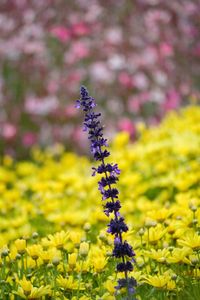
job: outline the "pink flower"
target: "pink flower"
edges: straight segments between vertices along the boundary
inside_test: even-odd
[[[125,87],[127,88],[131,88],[133,85],[131,76],[126,72],[124,71],[120,73],[118,79],[120,84]]]
[[[75,57],[79,59],[81,59],[87,57],[89,54],[89,50],[87,46],[82,42],[75,42],[72,46],[72,51]]]
[[[126,118],[122,118],[119,122],[118,124],[119,130],[128,132],[130,135],[130,136],[134,137],[136,132],[136,129],[133,122],[130,119]]]
[[[109,28],[109,29],[105,31],[105,38],[107,42],[114,45],[118,45],[122,42],[123,38],[123,33],[121,28],[120,27],[116,27],[112,28],[113,27]]]
[[[7,140],[11,140],[15,137],[17,132],[16,128],[13,124],[9,123],[5,123],[4,125],[3,123],[2,134],[3,138],[5,138]]]
[[[173,49],[171,45],[165,42],[164,42],[160,44],[160,51],[161,55],[165,57],[170,56],[174,55],[173,54]]]
[[[141,105],[140,101],[138,96],[133,96],[129,98],[128,101],[128,107],[130,112],[139,113]]]
[[[75,105],[68,105],[65,109],[65,115],[70,118],[71,117],[75,117],[73,116],[77,115],[77,109],[73,106]]]
[[[72,26],[72,33],[77,36],[82,36],[86,35],[90,32],[89,28],[85,23],[81,22],[79,23],[77,23]]]
[[[173,90],[168,91],[164,105],[164,110],[167,111],[174,109],[177,109],[175,108],[179,107],[181,99],[180,94],[176,91],[172,89]]]
[[[53,27],[50,31],[51,34],[63,43],[66,43],[70,38],[70,32],[66,27],[62,26],[55,26],[57,27]]]
[[[78,70],[71,72],[67,78],[67,82],[71,83],[69,84],[74,83],[79,84],[80,80],[81,80],[82,76],[81,72]]]
[[[36,134],[35,134],[31,132],[28,132],[24,134],[22,138],[22,142],[25,147],[29,147],[36,143],[37,139]]]
[[[155,126],[159,124],[160,120],[160,119],[155,117],[151,117],[149,118],[148,119],[148,124],[152,126]]]
[[[34,96],[28,96],[25,103],[25,111],[31,114],[43,115],[47,115],[57,109],[59,105],[59,102],[56,96],[52,95],[53,96],[47,96],[43,98],[38,98]]]
[[[138,72],[138,73],[134,75],[133,80],[135,86],[140,90],[144,90],[148,88],[149,84],[149,80],[145,73],[141,72]]]
[[[200,43],[198,44],[197,45],[193,50],[193,54],[197,57],[200,57]]]
[[[114,76],[113,72],[109,69],[106,63],[99,61],[94,63],[90,66],[90,74],[92,78],[96,81],[99,81],[109,83],[113,82],[113,78]]]
[[[70,140],[76,144],[79,148],[83,150],[84,149],[86,148],[87,144],[88,143],[86,137],[85,139],[84,133],[83,133],[81,128],[74,128],[71,133]]]
[[[47,89],[50,94],[54,94],[58,91],[59,87],[59,85],[58,81],[54,79],[50,79],[48,83],[47,84]]]

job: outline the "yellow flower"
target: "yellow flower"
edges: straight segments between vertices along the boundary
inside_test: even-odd
[[[63,249],[66,242],[69,236],[69,233],[64,231],[60,231],[62,232],[58,232],[53,235],[48,235],[48,237],[50,241],[52,246],[56,247],[58,249]]]
[[[73,254],[68,254],[68,263],[71,268],[74,268],[76,264],[77,257],[77,253],[71,253]]]
[[[84,256],[83,257],[87,256],[87,255],[89,251],[89,244],[86,242],[82,242],[80,245],[79,252],[80,256]]]
[[[76,266],[75,271],[78,273],[83,272],[81,273],[86,273],[88,272],[90,268],[90,264],[89,260],[84,260],[86,261],[81,261],[76,263]]]
[[[117,298],[115,296],[111,295],[108,294],[110,293],[106,293],[102,296],[96,296],[96,300],[100,299],[105,300],[114,300]]]
[[[52,260],[56,258],[60,259],[60,254],[58,250],[54,248],[51,248],[47,250],[42,250],[39,254],[40,258],[42,259],[45,264],[49,264],[47,263],[54,261]]]
[[[188,247],[194,250],[200,250],[200,235],[199,235],[195,232],[191,232],[193,231],[186,233],[186,236],[182,237],[182,238],[177,240],[177,241],[179,245]]]
[[[43,248],[44,249],[48,249],[51,245],[51,244],[50,240],[46,237],[45,237],[41,239],[41,244]]]
[[[110,279],[108,280],[104,283],[104,286],[108,291],[111,295],[115,295],[114,294],[116,290],[115,289],[116,283],[114,282],[115,281]]]
[[[143,276],[141,271],[135,271],[135,270],[131,272],[131,276],[135,278],[135,279],[138,283],[141,282],[144,276]]]
[[[70,240],[71,240],[75,247],[79,247],[79,246],[81,239],[81,234],[82,233],[78,232],[71,231],[69,235]]]
[[[26,247],[26,240],[22,239],[16,239],[18,240],[14,240],[16,241],[14,242],[17,249],[17,252],[22,255],[23,254],[25,253]]]
[[[156,210],[151,211],[147,213],[148,217],[159,222],[162,222],[170,216],[171,212],[169,209],[163,208],[162,209]]]
[[[130,135],[126,132],[120,132],[115,138],[113,142],[113,144],[114,148],[118,149],[123,147],[127,145],[129,141],[130,137]]]
[[[160,224],[157,225],[157,226],[149,228],[145,233],[144,235],[144,239],[149,242],[149,243],[153,245],[157,243],[165,234],[167,231],[167,229],[163,228],[164,227]]]
[[[167,284],[167,288],[165,289],[170,290],[175,290],[176,289],[176,285],[175,281],[171,280],[169,280]]]
[[[145,253],[146,255],[154,260],[158,261],[156,262],[165,263],[167,259],[167,258],[170,254],[169,250],[167,249],[162,249],[154,250],[156,249],[152,249],[149,251],[145,251]]]
[[[180,221],[174,220],[168,220],[167,223],[168,227],[167,225],[167,232],[170,234],[174,234],[176,230],[180,227]]]
[[[170,290],[175,289],[176,287],[175,283],[171,280],[171,278],[168,273],[166,275],[165,273],[162,275],[157,275],[153,276],[149,275],[146,277],[145,276],[144,282],[157,288],[165,289]]]
[[[24,277],[23,278],[23,279],[18,281],[23,290],[24,294],[27,296],[30,294],[33,287],[31,282],[29,281]]]
[[[18,295],[24,299],[31,299],[29,300],[42,299],[40,298],[46,295],[51,295],[51,290],[50,286],[40,286],[39,288],[36,287],[32,287],[31,291],[29,295],[26,295],[21,287],[18,288],[17,292],[13,292]]]
[[[50,286],[43,286],[43,285],[38,288],[33,286],[31,282],[29,281],[24,277],[22,280],[18,280],[19,285],[17,292],[13,292],[18,295],[24,299],[39,299],[44,296],[46,295],[50,295],[51,294],[51,290]]]
[[[185,247],[183,248],[174,248],[172,252],[170,257],[167,258],[167,262],[170,263],[188,263],[186,264],[190,263],[190,261],[187,257],[191,252],[191,250]]]
[[[78,281],[75,281],[73,277],[74,276],[69,276],[68,278],[64,278],[60,275],[57,279],[57,281],[58,285],[66,290],[75,290],[79,288],[80,290],[84,290],[85,288],[84,289],[83,283],[80,283],[79,285]]]
[[[95,272],[99,273],[100,272],[103,270],[107,263],[107,259],[102,255],[100,256],[92,258],[94,259],[92,260]]]
[[[185,232],[185,228],[179,228],[173,233],[172,238],[176,240],[177,239],[183,236]]]
[[[26,250],[29,255],[33,260],[37,260],[39,258],[40,254],[42,251],[42,246],[38,244],[33,244],[35,245],[28,246],[26,249]]]

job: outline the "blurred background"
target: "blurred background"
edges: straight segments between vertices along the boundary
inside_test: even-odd
[[[56,0],[0,0],[0,150],[2,155],[6,153],[18,158],[24,158],[29,156],[32,146],[37,145],[44,147],[58,142],[63,144],[65,148],[85,152],[86,138],[82,131],[81,124],[83,117],[74,107],[75,101],[79,96],[79,89],[81,84],[86,85],[91,95],[95,97],[98,103],[98,109],[103,113],[106,135],[110,138],[116,131],[123,130],[130,132],[133,141],[138,137],[137,128],[144,123],[148,126],[158,124],[168,111],[192,103],[198,103],[200,82],[199,74],[200,68],[199,60],[200,56],[200,20],[199,16],[200,6],[199,0],[175,0],[171,1],[161,0],[91,0]]]

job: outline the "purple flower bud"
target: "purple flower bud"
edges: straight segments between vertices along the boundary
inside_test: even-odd
[[[103,196],[102,200],[103,199],[104,200],[109,198],[114,199],[114,198],[118,198],[118,194],[119,194],[118,190],[115,188],[109,188],[108,190],[104,190],[102,194]]]
[[[118,180],[118,179],[115,175],[111,175],[109,176],[105,177],[107,178],[103,177],[102,177],[100,181],[97,183],[103,187],[107,186],[108,185],[115,184]]]
[[[129,271],[133,271],[133,266],[131,262],[129,261],[128,260],[125,264],[125,262],[119,263],[117,265],[117,271],[120,272]]]
[[[94,156],[95,160],[100,160],[100,161],[109,156],[111,154],[106,150],[102,151],[104,152],[100,151],[95,151]]]
[[[131,257],[135,256],[135,252],[134,254],[132,247],[125,241],[124,243],[119,242],[119,243],[115,241],[113,252],[113,256],[116,256],[114,257],[119,258],[125,256]]]
[[[118,199],[116,202],[112,201],[106,203],[104,207],[104,210],[105,214],[109,216],[110,213],[115,212],[115,213],[118,212],[121,207],[121,205]]]
[[[131,290],[133,294],[135,291],[134,292],[134,287],[138,285],[137,284],[136,280],[132,277],[128,278],[127,280],[125,279],[119,279],[118,282],[118,286],[115,288],[119,290],[120,289],[128,286],[130,292]]]
[[[108,232],[112,234],[117,234],[128,231],[128,226],[125,224],[124,219],[125,218],[121,217],[118,219],[111,219],[110,223],[108,225],[109,229],[108,227],[107,233]]]

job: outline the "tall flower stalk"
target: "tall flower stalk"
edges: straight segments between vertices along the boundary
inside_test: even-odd
[[[105,159],[110,155],[109,151],[105,148],[108,146],[107,141],[103,136],[103,128],[100,121],[101,113],[96,113],[94,109],[96,105],[95,100],[89,94],[86,88],[82,86],[80,91],[81,97],[76,103],[76,108],[82,108],[85,114],[83,130],[88,132],[88,138],[90,141],[90,146],[91,152],[95,160],[100,162],[100,164],[97,168],[93,167],[93,176],[97,174],[103,174],[98,184],[102,196],[102,200],[106,202],[103,204],[104,212],[108,217],[112,215],[107,232],[114,235],[114,245],[112,255],[116,258],[122,260],[116,264],[116,272],[124,272],[124,278],[118,279],[118,283],[115,290],[119,290],[123,288],[127,289],[127,297],[124,299],[132,299],[135,292],[136,280],[128,275],[129,272],[133,270],[133,263],[135,262],[134,258],[135,254],[130,244],[125,240],[123,240],[123,232],[128,232],[128,227],[120,213],[121,204],[118,198],[119,192],[117,188],[113,187],[117,182],[120,172],[117,164],[106,163]]]

